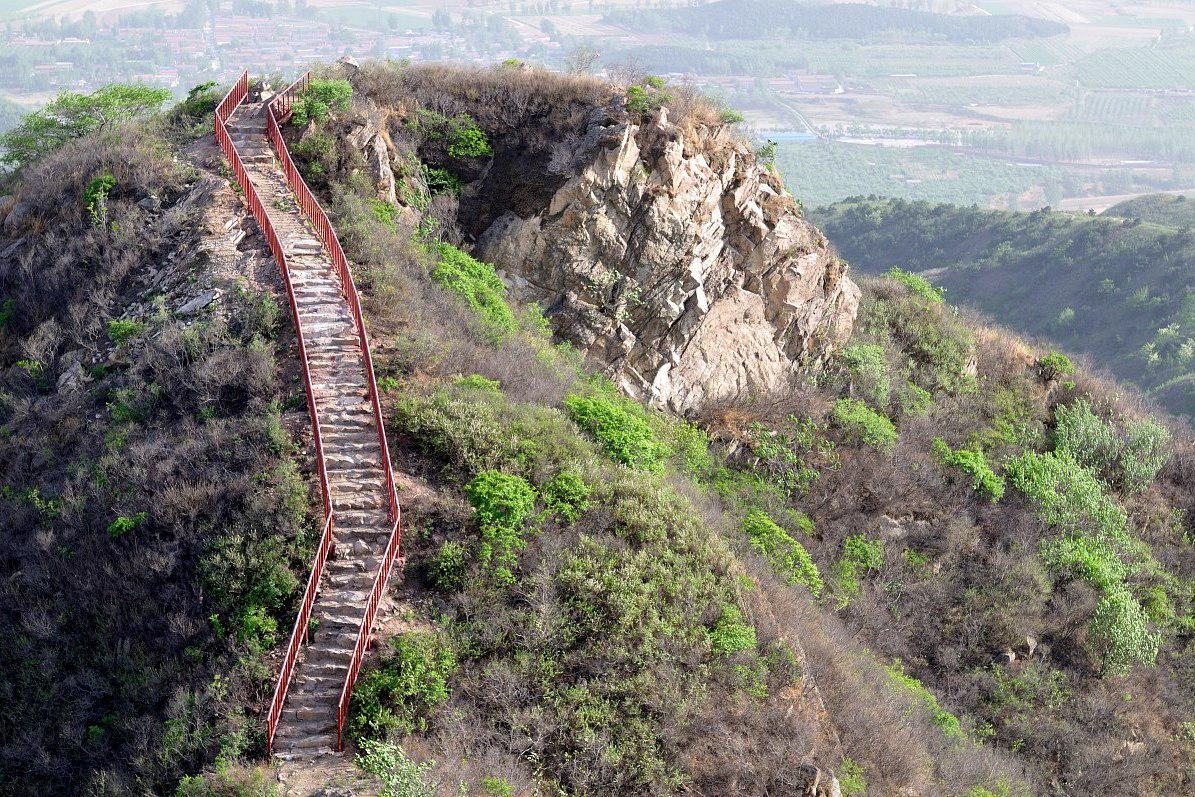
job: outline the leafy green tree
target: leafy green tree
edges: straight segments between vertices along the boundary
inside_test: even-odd
[[[28,163],[57,149],[72,140],[109,128],[122,122],[148,115],[157,111],[170,96],[170,91],[137,84],[113,83],[90,94],[64,92],[46,107],[25,116],[20,124],[0,136],[0,161],[14,168],[20,168]]]

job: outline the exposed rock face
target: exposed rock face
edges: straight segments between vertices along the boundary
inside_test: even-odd
[[[738,399],[781,389],[802,366],[816,366],[850,334],[860,295],[819,231],[801,217],[798,207],[773,174],[758,165],[749,148],[719,130],[689,142],[663,111],[645,124],[610,123],[589,140],[597,143],[578,171],[563,182],[546,207],[526,217],[507,211],[478,237],[478,255],[500,267],[516,292],[543,304],[559,335],[580,347],[632,395],[687,415],[712,402]]]
[[[642,123],[631,122],[618,102],[592,109],[582,127],[545,144],[527,126],[512,126],[494,137],[494,157],[480,173],[467,174],[458,221],[476,242],[476,255],[497,265],[515,294],[543,305],[558,335],[581,349],[629,394],[681,414],[693,414],[711,403],[738,400],[783,389],[801,368],[816,367],[850,334],[860,293],[820,232],[802,218],[798,206],[771,171],[759,165],[749,146],[730,137],[726,126],[673,125],[665,109]],[[395,184],[409,173],[395,147],[404,111],[369,105],[345,131],[349,145],[362,154],[380,199],[402,203],[408,191]],[[419,159],[440,164],[445,153],[420,150]],[[445,162],[458,175],[468,164]]]

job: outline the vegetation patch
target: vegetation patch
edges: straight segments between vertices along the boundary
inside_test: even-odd
[[[456,654],[448,639],[437,633],[411,632],[395,637],[375,668],[364,673],[354,688],[349,726],[352,737],[384,741],[426,728],[428,714],[449,697],[448,683],[458,666]]]
[[[666,445],[657,440],[643,406],[620,395],[610,386],[598,386],[588,394],[574,394],[565,399],[565,406],[572,420],[592,435],[605,453],[624,465],[649,471],[659,471],[670,452]]]
[[[817,567],[803,545],[778,525],[762,510],[752,510],[742,523],[753,547],[769,560],[771,564],[792,583],[803,583],[815,597],[821,595],[824,585]]]
[[[489,327],[499,334],[514,332],[518,325],[513,312],[506,300],[506,288],[493,266],[478,260],[452,245],[442,241],[437,247],[439,260],[431,271],[432,278],[449,290],[461,296]]]
[[[309,84],[300,91],[292,106],[291,124],[303,127],[312,122],[319,124],[326,122],[333,112],[344,111],[350,107],[353,91],[351,84],[347,80],[335,79],[312,78]]]
[[[973,489],[992,503],[999,501],[1004,496],[1005,480],[992,470],[983,451],[976,449],[963,449],[953,450],[940,438],[935,438],[932,445],[932,451],[940,463],[949,468],[954,468],[961,471],[969,477]]]
[[[895,447],[898,437],[895,427],[888,418],[876,412],[860,400],[845,398],[836,401],[831,412],[831,418],[834,424],[849,440],[864,444],[884,453],[889,453]]]

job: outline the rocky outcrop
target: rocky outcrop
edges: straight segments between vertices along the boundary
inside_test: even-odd
[[[799,207],[770,169],[759,164],[749,146],[733,138],[725,125],[672,124],[665,109],[636,122],[620,107],[593,107],[584,131],[553,142],[549,150],[526,144],[532,133],[513,129],[494,137],[494,157],[460,198],[460,226],[475,239],[475,254],[497,266],[515,295],[540,303],[559,336],[575,345],[631,395],[681,414],[693,414],[711,404],[782,391],[802,369],[818,367],[850,334],[860,294],[822,234],[802,217]],[[398,153],[386,154],[388,121],[363,117],[345,137],[364,156],[381,198],[396,201],[395,173],[403,170]]]
[[[501,268],[516,292],[543,304],[558,334],[601,363],[628,393],[681,413],[692,413],[708,403],[782,390],[799,368],[818,365],[851,331],[860,293],[820,232],[802,218],[796,203],[744,143],[729,139],[724,128],[690,138],[661,111],[649,123],[608,125],[589,161],[560,187],[541,211],[524,217],[507,211],[477,238],[478,254]]]

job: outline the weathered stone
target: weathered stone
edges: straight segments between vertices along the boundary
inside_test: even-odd
[[[186,302],[178,308],[177,313],[183,316],[190,315],[195,313],[211,304],[218,297],[218,290],[214,288],[206,291]]]
[[[784,389],[799,369],[820,364],[850,333],[860,294],[820,232],[802,218],[797,205],[770,171],[759,165],[748,147],[716,131],[694,132],[692,141],[662,113],[645,125],[623,124],[605,147],[599,147],[537,213],[523,216],[507,211],[478,237],[478,255],[500,267],[513,291],[546,307],[558,334],[581,348],[630,394],[686,415],[712,402],[740,399]]]

